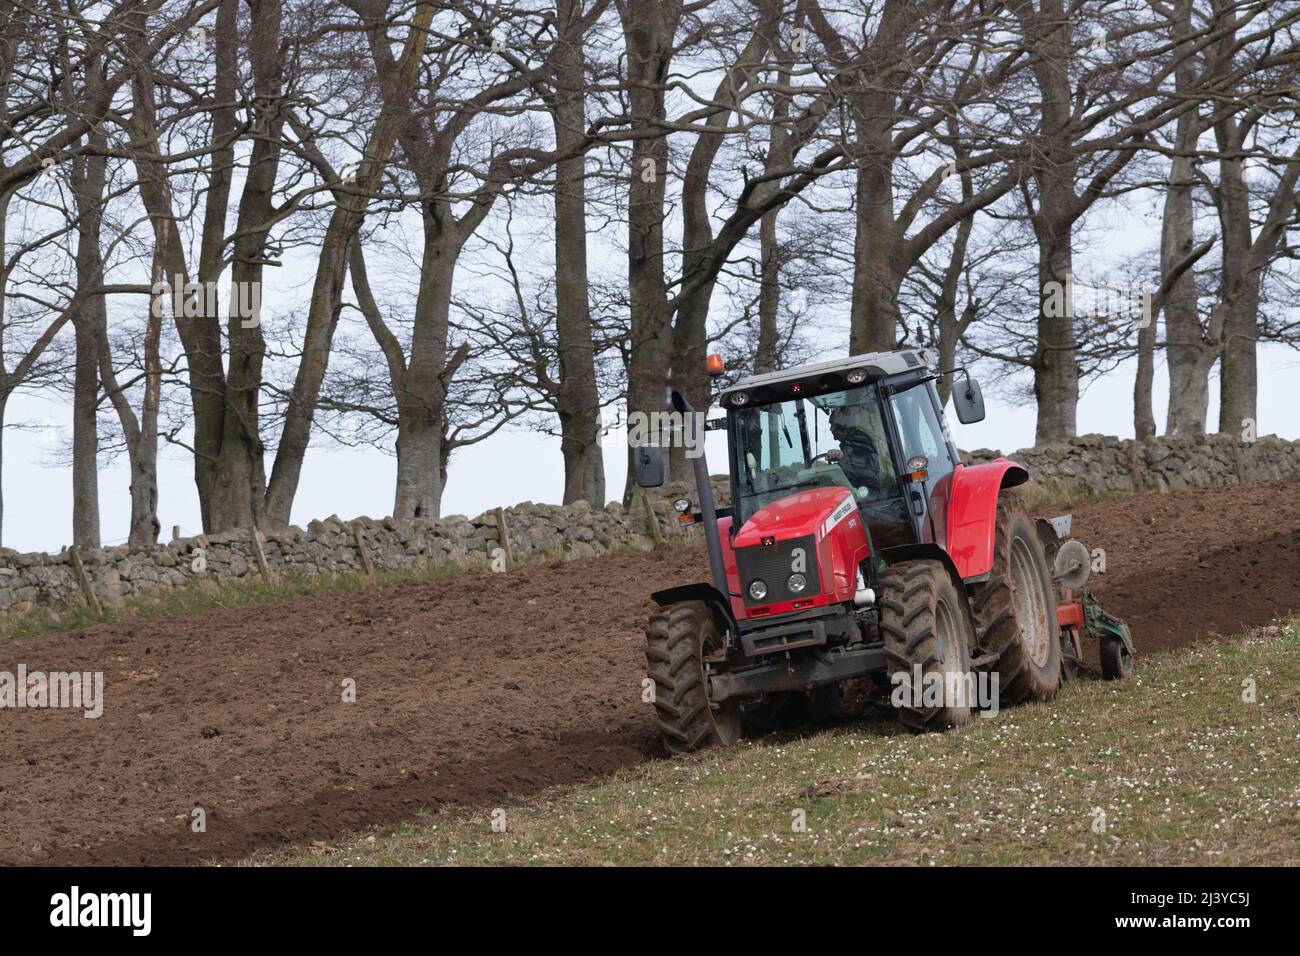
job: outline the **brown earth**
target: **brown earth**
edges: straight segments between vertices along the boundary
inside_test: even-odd
[[[654,589],[706,576],[703,551],[680,549],[657,554],[600,558],[358,592],[335,593],[169,620],[125,621],[8,643],[0,670],[101,670],[106,680],[104,716],[94,721],[72,711],[0,710],[0,863],[186,863],[239,858],[260,847],[338,838],[367,825],[390,824],[446,802],[491,806],[560,783],[580,781],[645,759],[655,751],[650,708],[639,700],[644,666],[641,629]],[[1090,585],[1132,628],[1141,655],[1259,625],[1300,607],[1300,484],[1275,482],[1089,504],[1075,508],[1075,536],[1106,551],[1107,570]],[[196,806],[206,812],[206,833],[190,829]],[[343,681],[356,680],[356,703],[343,703]]]

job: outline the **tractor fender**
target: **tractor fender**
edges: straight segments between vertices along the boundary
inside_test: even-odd
[[[713,611],[719,631],[729,631],[734,635],[738,633],[738,627],[727,598],[712,584],[703,582],[673,587],[652,593],[651,598],[661,607],[666,607],[680,602],[701,601]]]
[[[1016,486],[1028,480],[1028,471],[1021,465],[1003,457],[990,462],[976,465],[960,465],[954,470],[948,508],[948,552],[961,578],[968,583],[986,576],[992,568],[998,504],[1002,489]]]

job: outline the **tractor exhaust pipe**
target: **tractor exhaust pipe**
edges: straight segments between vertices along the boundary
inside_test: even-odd
[[[702,429],[686,429],[685,416],[695,414],[694,408],[680,392],[673,390],[671,394],[672,407],[683,417],[683,437],[689,434],[694,442],[699,443],[699,454],[691,456],[703,523],[710,565],[715,586],[720,593],[729,598],[730,594],[723,561],[717,522],[717,513],[704,450]]]

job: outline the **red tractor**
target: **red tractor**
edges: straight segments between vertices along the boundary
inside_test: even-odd
[[[669,752],[680,753],[735,742],[747,727],[763,727],[783,708],[836,710],[847,679],[861,678],[880,691],[934,677],[945,689],[995,674],[998,705],[1049,700],[1080,665],[1082,632],[1098,638],[1105,675],[1125,677],[1132,667],[1132,642],[1123,623],[1108,615],[1081,589],[1089,570],[1088,552],[1075,540],[1061,544],[1051,523],[1033,521],[1003,492],[1028,480],[1027,469],[1008,459],[963,466],[947,429],[926,352],[903,350],[865,355],[746,378],[722,390],[719,400],[727,415],[703,426],[727,430],[732,507],[716,508],[702,447],[691,448],[700,510],[684,499],[674,502],[683,522],[703,524],[713,581],[673,587],[652,595],[659,608],[648,623],[646,651],[659,727]],[[973,710],[970,695],[917,693],[896,704],[901,724],[916,732],[966,724]],[[952,400],[962,424],[985,418],[978,383],[960,369]],[[643,444],[632,455],[637,479],[646,488],[664,482],[663,447]],[[672,393],[673,408],[685,418],[696,413],[679,393]],[[721,373],[721,358],[710,356],[710,373]]]

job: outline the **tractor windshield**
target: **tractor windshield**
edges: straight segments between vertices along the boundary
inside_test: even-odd
[[[779,499],[806,488],[840,486],[851,489],[858,501],[897,496],[900,490],[876,387],[866,384],[856,388],[765,405],[742,407],[733,411],[736,487],[736,527],[740,527],[757,511]]]

